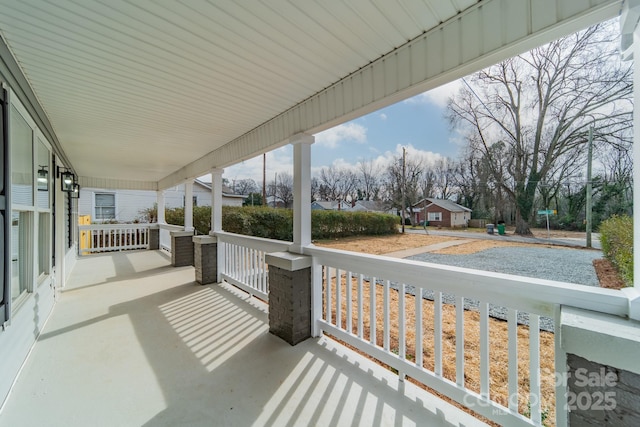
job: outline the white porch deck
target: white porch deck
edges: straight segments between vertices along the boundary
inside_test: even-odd
[[[407,382],[399,384],[398,377],[329,339],[310,339],[293,347],[268,332],[266,305],[227,285],[196,286],[192,267],[172,268],[167,258],[159,251],[142,251],[85,257],[79,260],[69,285],[62,293],[54,311],[25,365],[0,416],[0,426],[44,425],[59,426],[116,425],[120,426],[231,425],[448,425],[461,426],[484,425],[477,420]]]

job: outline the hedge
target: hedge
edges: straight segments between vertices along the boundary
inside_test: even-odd
[[[605,257],[615,265],[627,286],[633,286],[633,219],[629,216],[614,216],[601,223],[599,229],[602,248]]]
[[[393,234],[398,232],[398,218],[393,215],[365,212],[353,212],[312,210],[312,239],[317,240],[362,235],[376,235]],[[292,241],[293,219],[293,210],[262,207],[236,207],[224,206],[222,210],[222,226],[223,230],[234,233],[287,241]],[[208,234],[210,227],[211,210],[209,206],[193,207],[194,219],[194,226],[199,234]],[[165,210],[166,223],[180,225],[184,225],[184,211],[181,207]]]

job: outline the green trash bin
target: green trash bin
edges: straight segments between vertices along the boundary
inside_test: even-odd
[[[497,226],[499,236],[500,235],[505,235],[505,224],[499,224]]]

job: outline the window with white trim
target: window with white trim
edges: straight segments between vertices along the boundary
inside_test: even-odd
[[[116,218],[115,197],[115,193],[95,193],[95,219],[102,221],[115,220]]]
[[[429,212],[428,215],[428,221],[442,221],[442,213],[440,212]]]

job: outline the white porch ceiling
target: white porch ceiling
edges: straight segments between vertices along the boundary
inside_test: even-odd
[[[159,182],[160,187],[167,187],[216,167],[231,164],[281,145],[295,132],[318,131],[450,80],[524,49],[618,13],[620,0],[375,0],[367,1],[255,0],[237,1],[103,0],[0,0],[0,32],[40,101],[68,158],[79,175],[104,182]]]

